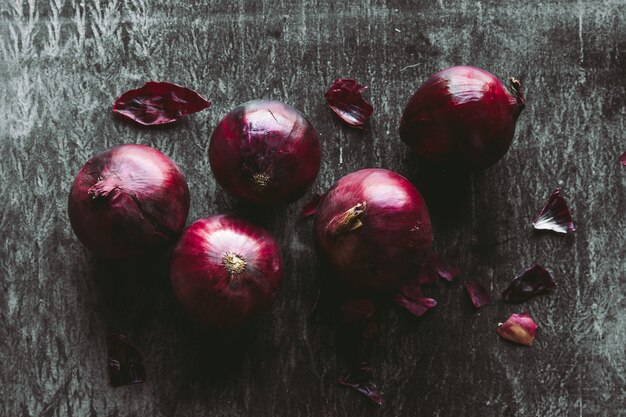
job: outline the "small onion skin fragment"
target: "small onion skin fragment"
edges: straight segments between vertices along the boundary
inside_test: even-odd
[[[623,166],[626,166],[626,152],[625,152],[619,157],[620,161]]]
[[[451,282],[460,274],[461,270],[458,266],[451,265],[444,261],[440,255],[436,253],[431,253],[425,261],[416,278],[416,281],[421,284],[428,284],[436,281],[438,277],[448,282]]]
[[[371,291],[396,289],[405,281],[416,277],[432,246],[432,229],[427,207],[421,195],[407,179],[392,171],[375,168],[356,171],[340,179],[324,196],[318,207],[315,219],[315,238],[318,252],[322,258],[328,262],[337,275],[356,290]]]
[[[130,341],[126,335],[117,333],[113,333],[107,336],[108,365],[110,384],[115,387],[140,383],[145,382],[145,368],[143,362],[143,356],[139,349]]]
[[[447,68],[431,76],[415,93],[409,101],[403,113],[400,124],[400,138],[421,157],[434,163],[478,170],[490,167],[503,157],[512,143],[517,120],[525,104],[519,80],[511,79],[511,93],[500,80],[488,72],[478,68],[466,66]]]
[[[429,310],[437,305],[436,300],[423,296],[422,288],[417,282],[413,281],[402,286],[399,293],[394,298],[394,302],[405,309],[416,317],[420,317]]]
[[[176,297],[188,315],[196,321],[212,328],[226,330],[238,327],[259,317],[276,299],[283,276],[282,259],[278,245],[269,232],[247,221],[231,215],[216,215],[198,220],[186,229],[172,254],[170,265],[170,280]]]
[[[490,305],[492,301],[490,296],[486,289],[480,284],[476,282],[465,282],[465,288],[470,298],[472,303],[475,308],[480,308],[486,305]]]
[[[315,194],[310,201],[303,206],[302,211],[302,217],[304,218],[309,217],[315,215],[316,211],[317,211],[317,207],[323,196],[319,195],[320,194]]]
[[[374,111],[373,106],[362,97],[361,92],[368,87],[358,84],[356,80],[352,79],[337,79],[325,94],[325,98],[328,105],[341,119],[351,126],[362,127],[369,119]]]
[[[559,233],[565,233],[574,232],[576,229],[568,206],[565,200],[561,195],[561,189],[557,187],[551,194],[547,203],[542,209],[533,223],[534,230],[547,230]]]
[[[82,243],[99,256],[111,259],[126,259],[148,255],[173,243],[185,225],[189,209],[190,200],[188,187],[183,173],[170,159],[157,150],[144,145],[128,144],[113,147],[94,156],[80,169],[71,187],[68,203],[68,213],[71,225],[76,235]]]
[[[458,266],[450,265],[446,264],[442,262],[436,267],[436,271],[440,278],[446,281],[451,282],[459,275],[461,271]]]
[[[173,83],[150,81],[140,88],[128,91],[121,95],[115,102],[112,109],[114,114],[144,126],[150,126],[167,124],[175,122],[188,115],[209,108],[211,103],[191,89]]]
[[[499,323],[497,330],[498,334],[503,338],[522,345],[531,346],[535,339],[535,334],[538,327],[534,320],[526,313],[520,313],[518,314],[512,314],[507,321],[503,323]]]
[[[264,100],[254,100],[246,103],[234,109],[222,119],[212,134],[208,151],[210,166],[217,181],[228,193],[241,200],[255,205],[269,207],[290,203],[302,197],[313,183],[318,175],[321,161],[320,143],[317,131],[309,121],[294,107],[280,102]]]
[[[512,303],[520,303],[525,301],[536,295],[547,293],[554,289],[556,285],[550,273],[544,268],[539,265],[534,265],[513,280],[503,292],[502,295],[503,300]]]
[[[379,406],[383,404],[383,394],[379,389],[374,381],[374,377],[370,365],[367,363],[354,364],[347,372],[340,377],[339,382],[342,385],[350,387],[364,395],[375,404]]]

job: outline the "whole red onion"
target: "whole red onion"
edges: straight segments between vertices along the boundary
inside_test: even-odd
[[[260,315],[275,300],[283,275],[282,261],[278,244],[267,231],[246,221],[230,215],[216,215],[196,221],[183,234],[173,252],[170,267],[170,277],[175,295],[187,313],[197,321],[215,328],[224,329],[236,327]]]
[[[517,119],[525,105],[520,82],[511,78],[512,91],[508,91],[501,81],[491,74],[481,69],[467,66],[449,68],[433,75],[416,91],[405,108],[400,125],[400,136],[420,157],[436,163],[449,164],[475,169],[484,169],[496,163],[507,151],[513,139]]]
[[[304,195],[319,173],[321,154],[318,133],[308,120],[296,109],[286,104],[274,101],[262,100],[254,100],[239,106],[224,117],[217,126],[211,138],[209,149],[209,161],[216,180],[230,194],[249,203],[265,206],[274,206],[295,201]]]
[[[68,213],[73,230],[82,243],[95,253],[106,258],[121,259],[145,255],[173,243],[185,225],[190,203],[188,186],[181,170],[167,157],[158,150],[142,145],[128,144],[113,147],[94,156],[81,168],[74,181],[69,194]]]
[[[364,169],[349,174],[342,178],[329,190],[320,203],[316,212],[315,231],[316,243],[319,251],[341,278],[357,290],[388,290],[396,287],[406,280],[416,276],[432,245],[432,229],[427,207],[421,195],[407,179],[397,173],[383,169]]]

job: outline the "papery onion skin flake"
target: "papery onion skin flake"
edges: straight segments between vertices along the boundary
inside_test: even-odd
[[[81,242],[99,256],[111,259],[128,259],[152,254],[167,247],[175,241],[185,225],[190,205],[189,189],[182,171],[164,154],[150,147],[136,144],[127,144],[113,147],[95,155],[80,169],[71,188],[68,201],[68,214],[72,228]]]
[[[574,232],[576,229],[568,206],[565,200],[561,195],[561,189],[557,187],[551,194],[547,203],[542,209],[533,223],[534,230],[548,230],[560,233],[565,233]]]
[[[497,333],[503,338],[522,345],[531,346],[535,339],[535,334],[538,327],[534,320],[526,313],[512,314],[506,322],[498,324]]]
[[[437,305],[436,300],[423,296],[423,292],[421,286],[416,282],[410,282],[405,284],[400,288],[400,292],[394,296],[393,301],[398,305],[404,308],[416,317],[420,317],[429,310]]]
[[[486,305],[491,304],[492,300],[487,290],[480,284],[476,282],[465,282],[465,288],[470,298],[472,303],[475,308],[480,308]]]
[[[225,191],[246,203],[266,207],[273,207],[290,203],[302,197],[314,182],[319,172],[321,160],[321,150],[318,132],[304,115],[292,106],[281,102],[265,100],[255,100],[243,104],[228,113],[219,123],[212,134],[208,151],[210,166],[217,181]]]
[[[459,267],[451,265],[447,265],[442,263],[435,269],[440,278],[444,279],[446,281],[451,282],[459,275],[461,271]]]
[[[351,126],[360,127],[366,123],[374,111],[373,106],[362,97],[361,93],[366,87],[359,84],[353,79],[337,79],[325,94],[325,98],[328,105],[341,119]]]
[[[416,189],[407,179],[392,171],[376,168],[356,171],[341,178],[328,192],[319,205],[315,218],[315,237],[319,255],[330,264],[337,276],[357,291],[381,291],[397,289],[403,282],[416,277],[432,246],[432,230],[426,203]]]
[[[233,215],[216,215],[198,220],[185,230],[172,253],[170,265],[170,279],[174,293],[183,308],[192,319],[214,329],[233,329],[254,320],[267,310],[276,298],[283,278],[283,266],[279,246],[270,233],[260,227]]]
[[[146,382],[145,369],[143,361],[143,356],[139,349],[130,341],[126,335],[117,333],[113,333],[107,336],[108,365],[110,384],[115,387]]]
[[[364,395],[378,406],[383,405],[383,394],[379,389],[374,381],[374,378],[369,364],[365,363],[355,364],[349,371],[340,377],[339,382],[341,384],[352,388]]]
[[[315,215],[318,206],[320,202],[323,197],[323,195],[315,194],[308,203],[305,204],[302,208],[302,217],[304,218],[309,217]]]
[[[420,284],[428,284],[437,281],[438,277],[448,282],[452,282],[461,272],[461,269],[457,266],[451,265],[445,262],[439,254],[432,252],[427,258],[416,277],[414,280]]]
[[[525,104],[520,82],[512,78],[510,92],[498,78],[482,69],[466,66],[447,68],[431,76],[414,94],[406,106],[401,119],[400,128],[400,138],[422,158],[437,164],[477,170],[488,168],[493,165],[505,155],[513,140],[517,120]]]
[[[546,269],[539,265],[535,265],[525,271],[513,280],[503,292],[502,295],[503,300],[512,303],[520,303],[525,301],[536,295],[546,293],[556,288],[556,284],[551,275]]]
[[[623,166],[626,166],[626,152],[625,152],[619,157],[620,161]]]
[[[141,88],[127,91],[116,100],[112,109],[115,114],[144,126],[150,126],[167,124],[175,122],[188,115],[209,108],[211,103],[196,92],[188,88],[172,83],[151,81],[144,84]]]

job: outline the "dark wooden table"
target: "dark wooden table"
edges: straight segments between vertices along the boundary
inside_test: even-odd
[[[246,1],[94,0],[5,0],[0,6],[0,148],[0,284],[0,416],[500,416],[626,416],[625,372],[626,318],[624,311],[626,172],[617,159],[626,148],[626,4],[623,0],[530,2],[448,0],[327,2],[319,0]],[[301,109],[320,131],[323,148],[322,170],[312,192],[321,192],[350,171],[366,167],[387,167],[408,176],[422,191],[431,210],[437,250],[462,267],[462,275],[451,285],[437,285],[428,291],[440,304],[419,320],[395,309],[381,312],[382,335],[375,348],[374,371],[387,397],[381,409],[336,382],[343,365],[337,358],[334,328],[309,321],[320,269],[312,249],[311,224],[298,218],[306,198],[261,220],[279,239],[285,255],[286,278],[279,300],[255,327],[230,337],[207,336],[186,321],[169,292],[165,257],[149,266],[116,264],[95,259],[73,236],[66,214],[66,197],[75,172],[93,154],[117,143],[144,143],[168,154],[186,173],[191,191],[190,221],[231,208],[232,202],[213,180],[206,154],[209,137],[218,120],[237,104],[256,98],[280,99]],[[443,189],[438,175],[423,173],[417,160],[400,141],[397,132],[400,113],[413,91],[434,71],[460,64],[478,65],[501,77],[516,76],[522,81],[528,98],[511,150],[498,165]],[[195,88],[214,102],[212,107],[169,128],[141,129],[113,118],[109,109],[115,97],[147,80],[167,80]],[[556,291],[516,307],[499,302],[474,312],[461,284],[467,280],[478,280],[496,296],[515,275],[535,263],[546,265],[559,283]],[[366,131],[344,127],[325,105],[322,94],[337,77],[353,77],[370,87],[367,95],[377,110]],[[144,351],[148,382],[114,389],[107,384],[105,337],[110,330],[125,331]],[[529,223],[555,187],[562,187],[578,225],[572,235],[534,234]],[[528,349],[501,340],[494,330],[510,313],[528,310],[541,327],[535,345]]]

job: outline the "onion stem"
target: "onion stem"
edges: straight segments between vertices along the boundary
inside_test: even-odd
[[[252,181],[254,185],[254,186],[257,190],[262,191],[266,189],[269,183],[270,178],[268,174],[262,173],[257,173],[252,176]]]
[[[89,188],[88,193],[92,199],[96,199],[106,197],[114,190],[119,187],[119,178],[116,176],[110,176],[105,178],[99,178],[99,181],[91,187]]]
[[[245,260],[239,255],[232,253],[228,253],[223,256],[222,261],[227,271],[232,274],[239,274],[243,272],[246,266]]]

